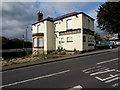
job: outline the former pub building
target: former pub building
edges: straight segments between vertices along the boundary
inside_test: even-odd
[[[64,49],[69,50],[73,50],[75,49],[79,51],[90,50],[94,49],[95,40],[94,35],[94,19],[86,14],[82,12],[77,12],[79,11],[69,13],[62,16],[56,17],[57,18],[48,17],[44,19],[43,18],[43,13],[39,11],[37,14],[38,18],[38,21],[33,24],[32,23],[32,28],[33,32],[32,32],[33,50],[33,54],[48,54],[50,52],[58,49],[58,47],[62,47]]]

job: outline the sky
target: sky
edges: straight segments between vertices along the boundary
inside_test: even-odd
[[[37,2],[2,2],[2,6],[1,5],[0,8],[2,7],[2,11],[1,9],[2,15],[0,13],[0,19],[2,19],[2,36],[4,36],[8,38],[16,38],[23,39],[23,35],[25,35],[26,31],[26,27],[28,27],[27,30],[27,38],[30,42],[32,40],[32,36],[31,25],[32,24],[37,21],[37,13],[39,10],[43,12],[44,18],[49,17],[47,16],[52,17],[54,18],[74,11],[79,11],[83,12],[87,14],[93,18],[95,19],[95,32],[99,32],[97,33],[101,34],[105,33],[97,28],[96,29],[97,24],[96,19],[97,12],[96,11],[99,6],[105,2],[41,2],[35,1]]]

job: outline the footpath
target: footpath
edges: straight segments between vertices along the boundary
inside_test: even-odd
[[[39,60],[31,62],[19,64],[14,64],[9,66],[5,66],[1,68],[3,69],[0,69],[0,71],[6,71],[20,68],[23,68],[36,65],[44,64],[54,62],[66,60],[80,57],[88,56],[98,54],[110,52],[116,50],[118,50],[118,48],[114,48],[112,49],[108,49],[98,50],[87,52],[82,54],[72,55],[62,57],[51,59]]]

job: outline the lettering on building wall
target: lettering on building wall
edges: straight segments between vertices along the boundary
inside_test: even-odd
[[[81,33],[81,31],[79,30],[72,30],[68,31],[60,32],[60,35],[64,35],[71,34]]]

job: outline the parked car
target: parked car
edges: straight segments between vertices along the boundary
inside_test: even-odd
[[[115,47],[114,43],[113,43],[109,41],[104,41],[106,42],[102,42],[100,43],[95,45],[96,50],[97,49],[100,49],[111,48],[111,49]]]

